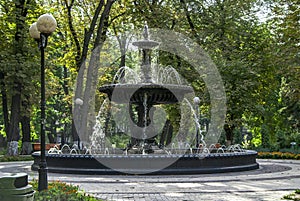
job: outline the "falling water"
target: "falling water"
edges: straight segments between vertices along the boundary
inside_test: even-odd
[[[120,68],[119,69],[115,75],[113,79],[112,83],[121,83],[132,84],[136,84],[140,82],[140,78],[137,72],[134,70],[126,66]]]
[[[143,105],[144,109],[144,117],[143,121],[144,119],[143,125],[144,123],[143,132],[143,141],[144,143],[147,138],[147,132],[146,134],[147,128],[147,113],[148,107],[147,102],[148,96],[146,92],[144,95]]]
[[[93,151],[97,151],[94,149],[98,149],[101,151],[103,148],[104,150],[105,138],[105,133],[102,125],[105,120],[103,119],[105,115],[102,114],[107,114],[103,111],[105,110],[108,103],[109,103],[109,99],[105,99],[102,104],[99,111],[98,115],[96,117],[96,122],[93,128],[94,131],[93,132],[90,138],[91,144],[90,150],[91,149],[93,149]]]
[[[157,84],[172,84],[181,85],[183,84],[183,80],[177,71],[171,66],[162,66],[157,64],[153,64],[152,66],[151,64],[152,71],[151,69],[152,75],[152,81]],[[127,84],[137,84],[142,82],[140,78],[139,73],[134,69],[125,66],[120,68],[119,68],[117,72],[114,76],[112,83]]]
[[[64,154],[69,154],[71,149],[69,145],[68,144],[64,144],[61,148],[61,152]]]
[[[187,98],[184,98],[183,101],[185,101],[190,107],[192,114],[193,115],[196,126],[199,131],[200,142],[203,144],[203,150],[207,151],[208,149],[206,147],[206,142],[204,140],[204,136],[202,134],[200,127],[200,125],[198,117],[194,109],[193,108],[192,104],[190,102]]]
[[[109,149],[107,148],[105,148],[104,154],[107,155],[111,154],[109,153]]]
[[[78,154],[77,150],[74,148],[73,147],[70,151],[70,154]]]
[[[164,66],[158,65],[154,65],[151,67],[155,69],[152,70],[153,74],[153,78],[154,82],[158,84],[173,84],[182,85],[182,80],[178,72],[171,66]]]

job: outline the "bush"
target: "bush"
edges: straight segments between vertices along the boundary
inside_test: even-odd
[[[284,152],[258,152],[257,158],[268,159],[291,159],[300,160],[300,154],[292,153],[288,152],[282,153]]]
[[[63,182],[57,181],[53,182],[49,182],[48,186],[48,190],[38,192],[38,182],[36,179],[29,183],[33,186],[33,188],[36,192],[34,198],[35,201],[99,201],[99,199],[93,197],[81,191],[80,191],[78,186],[70,185]]]

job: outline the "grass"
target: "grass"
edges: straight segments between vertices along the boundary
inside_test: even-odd
[[[33,160],[33,157],[30,155],[24,155],[14,156],[0,155],[0,162],[4,162],[19,161],[29,161]]]
[[[33,186],[33,188],[36,192],[34,197],[34,201],[98,201],[100,200],[96,198],[85,193],[79,189],[79,186],[70,185],[63,182],[57,181],[48,183],[48,190],[42,191],[40,192],[36,189],[38,189],[38,182],[36,179],[29,183]]]
[[[26,155],[10,156],[6,155],[7,153],[7,149],[1,148],[0,151],[0,162],[4,162],[19,161],[29,161],[33,160],[33,157],[30,155]]]

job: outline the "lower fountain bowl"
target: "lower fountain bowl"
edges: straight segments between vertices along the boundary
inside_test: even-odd
[[[179,102],[183,99],[185,94],[191,93],[193,92],[193,88],[189,86],[182,85],[168,84],[158,85],[160,84],[146,83],[141,83],[139,84],[114,84],[104,85],[99,88],[99,91],[107,94],[110,100],[116,103],[126,103],[141,104],[144,102],[145,94],[147,94],[147,103],[152,105],[161,104],[173,104]]]
[[[184,174],[200,174],[217,173],[243,171],[258,169],[260,167],[256,161],[257,151],[247,150],[244,152],[220,153],[200,154],[190,154],[152,155],[153,154],[145,155],[92,155],[68,154],[46,154],[47,165],[49,172],[58,173],[85,174],[112,175],[113,174],[144,174],[161,175]],[[32,164],[31,169],[37,171],[39,168],[40,156],[40,152],[34,152],[32,155],[34,159],[34,163]]]

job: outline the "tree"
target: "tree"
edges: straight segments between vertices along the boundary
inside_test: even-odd
[[[263,85],[265,89],[272,89],[271,85],[279,82],[271,78],[274,76],[274,67],[270,63],[269,56],[266,57],[268,51],[272,51],[273,36],[265,25],[261,24],[258,20],[253,9],[256,1],[251,1],[235,2],[223,0],[212,1],[208,2],[190,1],[181,0],[181,6],[184,11],[187,23],[188,23],[191,35],[208,51],[218,67],[223,79],[227,93],[227,116],[224,128],[228,144],[232,143],[234,135],[234,131],[244,124],[242,116],[247,111],[254,111],[257,105],[261,103],[259,100],[264,98],[264,93],[260,93]],[[261,54],[262,50],[265,54]]]
[[[279,86],[276,91],[277,97],[274,101],[278,104],[272,106],[276,109],[277,118],[275,119],[274,111],[271,115],[274,123],[273,124],[274,129],[270,131],[273,135],[273,143],[277,139],[277,147],[289,147],[291,141],[299,141],[299,119],[300,115],[299,110],[300,101],[299,103],[300,92],[299,88],[300,82],[299,76],[300,74],[299,67],[300,63],[299,56],[299,44],[300,40],[299,33],[300,24],[299,21],[300,5],[298,1],[287,0],[275,2],[271,5],[273,16],[268,22],[272,30],[275,34],[277,43],[273,51],[276,50],[276,55],[273,59],[273,63],[277,66],[277,77],[279,81]]]
[[[5,25],[8,26],[13,27],[13,33],[8,31],[6,36],[7,40],[5,44],[7,45],[6,52],[2,52],[4,57],[5,57],[2,64],[3,70],[2,74],[4,77],[5,83],[2,83],[3,90],[2,91],[2,98],[4,106],[3,108],[6,128],[8,126],[7,132],[8,148],[8,155],[18,155],[18,141],[20,137],[20,129],[19,124],[21,120],[21,115],[22,93],[26,84],[26,72],[33,72],[30,69],[29,71],[30,63],[25,60],[31,55],[28,50],[26,42],[27,31],[26,18],[29,10],[34,3],[33,1],[29,0],[17,0],[4,3],[2,9],[5,11],[6,17]],[[7,122],[8,120],[6,112],[8,112],[6,105],[8,106],[6,96],[6,91],[10,91],[11,99],[10,115],[9,122]],[[24,121],[22,122],[28,125],[29,121]],[[24,124],[23,128],[24,130],[26,126]],[[11,86],[10,90],[7,86]]]
[[[116,1],[111,0],[89,1],[62,0],[43,2],[40,8],[33,0],[0,0],[1,17],[0,42],[0,65],[1,125],[1,133],[5,133],[9,144],[14,144],[14,150],[9,149],[11,154],[16,152],[16,142],[21,137],[24,145],[30,146],[31,134],[39,134],[38,86],[39,82],[38,50],[33,40],[27,39],[28,26],[45,10],[54,14],[59,24],[58,31],[52,35],[47,53],[47,99],[48,133],[49,141],[54,141],[57,128],[64,131],[66,137],[70,131],[70,120],[72,111],[75,111],[72,119],[76,119],[77,130],[73,122],[73,141],[79,141],[77,131],[83,136],[91,133],[96,109],[100,107],[100,104],[93,105],[93,98],[100,102],[104,98],[95,92],[98,84],[109,82],[119,67],[125,65],[132,66],[132,55],[126,53],[126,43],[131,36],[125,31],[134,29],[141,30],[146,21],[150,28],[170,29],[189,36],[208,52],[216,64],[225,84],[228,108],[225,131],[229,143],[233,141],[234,131],[240,130],[240,126],[247,126],[253,133],[254,139],[266,146],[278,143],[282,146],[287,146],[289,141],[297,138],[299,126],[299,62],[299,3],[294,0],[275,1],[270,3],[274,17],[264,23],[257,19],[255,9],[261,8],[258,3],[266,1],[252,0],[241,1],[217,0],[182,0],[178,1],[164,0],[124,0]],[[194,68],[184,59],[172,54],[160,51],[157,56],[160,63],[164,65],[171,65],[194,87],[196,95],[202,97],[201,108],[209,118],[210,98],[207,87]],[[179,108],[175,106],[167,106],[172,124],[179,120]],[[76,101],[77,97],[83,100],[83,105],[72,105],[72,95]],[[114,47],[113,52],[108,52],[108,46]],[[76,90],[72,90],[77,75]],[[0,137],[0,144],[6,139]],[[24,153],[30,151],[24,146]],[[118,40],[106,40],[114,37]],[[115,59],[111,56],[122,56]],[[105,71],[105,75],[97,77]],[[59,123],[54,119],[60,119]],[[175,130],[179,128],[173,125]]]
[[[111,8],[115,0],[108,0],[106,1],[102,0],[96,5],[95,10],[92,16],[86,16],[89,20],[89,27],[86,28],[84,33],[83,38],[80,38],[75,27],[73,23],[74,17],[72,14],[73,8],[75,6],[75,1],[73,0],[69,2],[67,1],[64,2],[67,10],[67,16],[70,32],[71,30],[72,38],[76,46],[76,56],[75,56],[78,75],[77,80],[75,95],[74,94],[75,99],[79,98],[83,100],[83,105],[79,107],[79,106],[75,104],[73,119],[76,118],[78,124],[76,129],[73,121],[73,140],[78,142],[79,138],[77,132],[79,132],[81,137],[84,138],[83,141],[87,140],[86,134],[91,132],[91,126],[90,121],[91,117],[89,115],[94,114],[93,107],[90,101],[94,99],[95,91],[95,87],[97,86],[99,62],[101,50],[104,42],[105,41],[108,28],[108,22],[110,14]],[[91,54],[89,64],[86,64],[88,57],[89,52]],[[84,79],[85,73],[89,79]],[[80,44],[81,39],[84,43]]]

